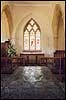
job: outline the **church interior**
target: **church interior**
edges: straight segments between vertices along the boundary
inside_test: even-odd
[[[65,99],[65,1],[1,1],[1,98],[4,99]]]

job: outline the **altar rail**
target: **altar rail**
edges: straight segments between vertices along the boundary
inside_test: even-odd
[[[41,58],[40,61],[40,65],[44,66],[44,65],[50,68],[51,70],[54,74],[58,74],[58,77],[61,81],[63,77],[64,80],[65,78],[65,57],[43,57],[45,58]],[[62,77],[62,75],[63,75],[63,76]]]
[[[27,66],[27,67],[32,65],[32,66],[41,66],[42,67],[46,66],[49,67],[52,72],[53,73],[58,75],[58,79],[62,80],[62,79],[64,80],[65,79],[65,57],[45,57],[43,56],[43,57],[40,57],[36,55],[36,57],[35,57],[36,59],[32,59],[32,60],[31,59],[29,59],[29,56],[26,55],[26,59],[24,57],[21,56],[21,57],[18,57],[18,60],[17,59],[19,65],[21,65],[21,66]],[[30,60],[31,60],[31,61]],[[33,60],[33,61],[32,61]]]
[[[15,57],[1,57],[1,68],[2,72],[7,73],[11,72],[11,69],[12,71],[15,67],[14,68],[15,64],[17,66],[24,66],[22,67],[27,66],[32,66],[30,65],[38,66],[42,66],[42,67],[46,66],[50,68],[53,73],[58,74],[60,79],[62,78],[62,76],[63,74],[65,78],[65,57],[44,57],[44,56],[40,58],[37,56],[36,57],[36,61],[32,61],[32,64],[29,60],[29,56],[28,55],[26,60],[24,57],[20,56],[19,57],[17,56]]]

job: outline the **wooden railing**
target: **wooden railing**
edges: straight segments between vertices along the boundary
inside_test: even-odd
[[[42,57],[39,59],[37,55],[36,60],[36,61],[34,65],[38,65],[44,67],[45,66],[49,67],[50,64],[51,68],[49,68],[53,71],[52,72],[59,74],[59,78],[61,79],[62,78],[62,74],[65,74],[65,57]],[[10,65],[11,66],[10,71],[12,69],[14,65],[20,66],[21,64],[21,66],[30,65],[31,66],[32,65],[29,61],[29,59],[24,60],[26,59],[25,58],[21,56],[17,56],[15,57],[1,57],[1,66],[3,66],[7,69],[8,66]],[[4,64],[4,62],[5,62],[5,63]],[[8,64],[8,62],[9,62],[9,63]]]
[[[53,71],[52,72],[59,75],[59,79],[62,80],[62,74],[65,75],[65,57],[43,57],[45,58],[41,58],[40,61],[40,65],[43,65],[44,67],[44,65],[48,67],[50,63],[50,65],[53,67],[49,68]],[[65,76],[64,75],[64,77],[65,77]]]

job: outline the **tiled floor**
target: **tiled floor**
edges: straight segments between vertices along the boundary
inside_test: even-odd
[[[49,68],[44,66],[40,67],[41,66],[30,66],[26,67],[28,66],[23,67],[21,66],[19,67],[15,70],[13,74],[6,74],[8,75],[2,74],[1,77],[1,98],[4,99],[64,99],[65,97],[65,83],[63,82],[58,81],[55,77],[51,72]]]

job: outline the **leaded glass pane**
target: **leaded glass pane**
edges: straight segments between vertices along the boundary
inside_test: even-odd
[[[29,24],[27,28],[29,32],[31,30],[32,26]]]
[[[30,34],[26,33],[24,35],[24,50],[29,50],[29,35]]]
[[[29,32],[27,30],[24,32],[24,36],[29,36]]]
[[[33,19],[32,21],[31,19],[30,24],[33,25],[34,23]]]
[[[36,50],[40,50],[40,37],[36,37]]]
[[[30,50],[35,50],[35,36],[34,32],[32,33],[31,31],[30,38]]]
[[[40,32],[41,31],[37,30],[36,35],[36,50],[40,50]]]
[[[30,35],[35,35],[34,31],[32,30],[30,33]]]
[[[33,27],[33,28],[35,32],[37,28],[36,23]]]
[[[37,30],[36,34],[36,38],[38,36],[40,36],[40,32],[41,31]]]

